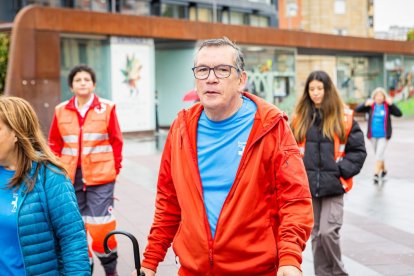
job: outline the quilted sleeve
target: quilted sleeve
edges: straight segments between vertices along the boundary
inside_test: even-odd
[[[57,168],[47,168],[46,173],[45,188],[47,203],[49,209],[50,219],[61,253],[61,259],[63,267],[62,271],[63,275],[91,275],[87,247],[86,234],[83,221],[79,211],[74,189],[69,179],[59,172]]]

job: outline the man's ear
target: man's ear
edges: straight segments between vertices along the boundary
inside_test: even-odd
[[[243,70],[240,74],[239,81],[239,91],[243,91],[247,83],[247,73],[244,71]]]

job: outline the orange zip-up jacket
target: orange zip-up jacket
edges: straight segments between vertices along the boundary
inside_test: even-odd
[[[179,275],[275,275],[279,266],[291,265],[299,268],[302,261],[302,253],[313,226],[313,214],[306,172],[298,147],[289,127],[286,116],[276,108],[258,97],[247,93],[243,95],[255,101],[258,109],[256,113],[252,129],[232,187],[223,205],[217,224],[216,233],[213,240],[203,201],[202,185],[197,163],[196,142],[197,123],[202,111],[202,105],[196,104],[191,109],[181,111],[172,126],[166,141],[159,172],[154,221],[148,239],[148,245],[145,251],[142,266],[154,270],[163,259],[171,243],[181,265]]]

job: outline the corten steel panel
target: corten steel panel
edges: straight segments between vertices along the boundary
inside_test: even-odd
[[[147,16],[136,16],[117,14],[92,12],[69,9],[62,9],[39,7],[31,7],[31,12],[35,13],[35,28],[60,32],[109,35],[132,36],[159,38],[166,38],[182,40],[195,40],[218,37],[227,36],[241,44],[248,44],[313,48],[353,52],[388,53],[414,55],[414,42],[406,42],[344,36],[339,36],[298,31],[292,31],[269,28],[263,28],[247,26],[239,26],[214,23],[197,22],[184,20]]]
[[[18,14],[14,24],[20,28],[13,28],[12,32],[7,79],[6,84],[5,94],[17,96],[27,99],[33,106],[39,117],[40,123],[44,132],[47,133],[53,116],[54,106],[60,102],[60,81],[59,77],[60,71],[60,44],[59,33],[52,31],[47,31],[37,30],[32,26],[35,26],[33,16],[30,14]]]
[[[53,115],[55,106],[61,101],[60,84],[60,37],[58,33],[49,31],[36,31],[35,50],[36,61],[35,68],[35,72],[33,90],[33,95],[30,100],[37,112],[43,129],[46,133],[48,132]]]

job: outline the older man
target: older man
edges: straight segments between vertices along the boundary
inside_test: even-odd
[[[250,94],[242,92],[247,80],[243,55],[238,47],[227,38],[207,40],[201,43],[196,56],[193,70],[200,102],[187,110],[180,112],[172,125],[164,148],[158,180],[155,217],[149,236],[142,266],[146,275],[154,275],[158,265],[164,258],[171,243],[180,263],[179,275],[276,275],[280,276],[301,275],[302,252],[313,225],[313,217],[311,201],[306,174],[299,151],[284,114],[280,110],[261,99]]]

